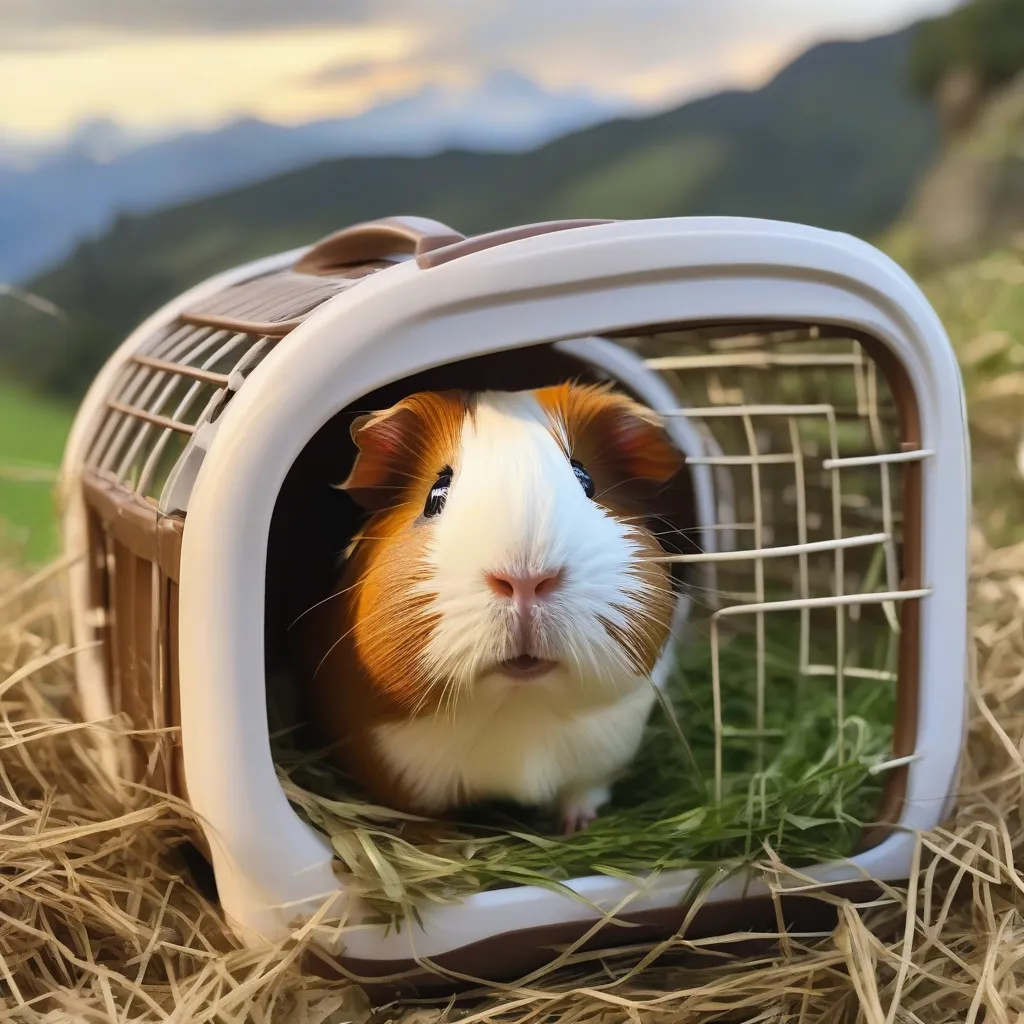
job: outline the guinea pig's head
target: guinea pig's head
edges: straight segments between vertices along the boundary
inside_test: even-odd
[[[669,636],[675,603],[664,552],[648,522],[646,501],[681,468],[684,459],[652,412],[605,387],[568,384],[525,392],[417,393],[389,409],[357,418],[351,432],[359,452],[343,489],[373,514],[362,533],[353,635],[359,655],[380,685],[418,707],[448,705],[478,696],[532,690],[571,706],[601,705],[644,685]]]

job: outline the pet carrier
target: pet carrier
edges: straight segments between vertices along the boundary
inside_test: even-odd
[[[66,547],[76,556],[72,593],[81,698],[89,719],[124,715],[137,732],[125,742],[109,731],[108,770],[176,795],[193,806],[224,910],[243,938],[277,940],[333,900],[330,916],[350,925],[320,944],[361,976],[391,976],[426,961],[466,976],[511,976],[543,961],[553,947],[578,940],[627,942],[670,933],[682,923],[698,872],[670,869],[638,881],[595,870],[567,881],[564,892],[529,884],[478,891],[457,903],[418,906],[396,929],[347,896],[345,867],[285,797],[272,754],[267,694],[288,620],[319,591],[355,521],[329,485],[343,479],[355,453],[347,431],[353,412],[382,408],[415,391],[453,387],[521,389],[569,379],[609,380],[660,414],[686,459],[682,516],[672,524],[693,542],[669,554],[691,608],[687,630],[710,652],[708,749],[711,799],[722,799],[737,752],[775,742],[765,716],[777,694],[779,658],[794,685],[830,693],[839,726],[830,756],[843,757],[849,703],[874,692],[892,705],[891,747],[873,768],[886,777],[880,805],[853,856],[804,867],[804,877],[822,888],[908,877],[916,830],[934,827],[950,807],[964,727],[969,456],[961,378],[941,323],[910,279],[876,249],[851,237],[792,224],[727,218],[548,223],[466,238],[433,221],[400,217],[347,228],[314,245],[223,273],[180,296],[141,325],[110,358],[84,400],[68,444],[62,475]],[[776,920],[764,878],[745,871],[712,886],[696,929],[719,931]],[[739,635],[749,638],[753,695],[749,720],[730,722],[722,654]],[[790,631],[780,648],[776,621]]]

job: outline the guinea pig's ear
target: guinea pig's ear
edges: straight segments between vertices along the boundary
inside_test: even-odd
[[[350,474],[338,487],[348,493],[359,505],[368,510],[379,510],[398,500],[413,468],[417,457],[414,440],[418,433],[418,418],[416,412],[407,403],[400,403],[389,409],[358,416],[351,422],[350,433],[358,451]]]
[[[684,466],[684,456],[673,443],[661,421],[652,411],[622,394],[607,393],[600,396],[594,417],[587,429],[598,435],[600,459],[622,479],[645,481],[656,484],[665,484]]]
[[[468,405],[467,394],[457,391],[418,393],[403,399],[391,408],[357,417],[349,430],[357,448],[357,455],[348,478],[339,486],[366,510],[377,511],[401,502],[410,487],[429,478],[433,480],[440,469],[452,460],[457,449]]]

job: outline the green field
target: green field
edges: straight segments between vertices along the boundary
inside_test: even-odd
[[[34,394],[8,382],[0,381],[0,542],[5,548],[12,544],[31,563],[39,564],[49,558],[57,551],[57,535],[55,526],[52,475],[58,467],[73,414],[73,408]]]

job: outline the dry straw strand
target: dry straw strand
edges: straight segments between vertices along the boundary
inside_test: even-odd
[[[0,685],[0,743],[9,753],[2,759],[0,842],[0,1012],[4,1019],[34,1021],[367,1021],[370,1006],[355,984],[314,979],[301,971],[301,953],[326,921],[316,921],[279,948],[241,949],[215,907],[197,889],[177,852],[188,809],[144,788],[131,789],[127,807],[102,781],[91,756],[91,731],[76,720],[71,663],[61,655],[66,629],[55,617],[63,605],[61,572],[42,574],[29,584],[23,572],[7,568],[0,576],[7,602],[0,625],[0,659],[7,677]],[[477,987],[473,1005],[391,1006],[379,1020],[495,1022],[558,1020],[567,1024],[605,1024],[612,1021],[683,1022],[718,1018],[817,1022],[843,1019],[873,1022],[1015,1020],[1024,1012],[1024,879],[1017,868],[1024,772],[1024,545],[996,551],[980,545],[975,557],[973,711],[956,818],[922,840],[910,886],[889,887],[882,898],[860,907],[838,899],[840,923],[832,935],[788,935],[773,949],[754,958],[740,952],[741,935],[697,941],[684,932],[656,946],[591,952],[563,951],[556,968],[509,985]],[[801,883],[770,846],[759,850],[757,865],[766,879]],[[42,617],[25,614],[44,602],[52,610]]]

